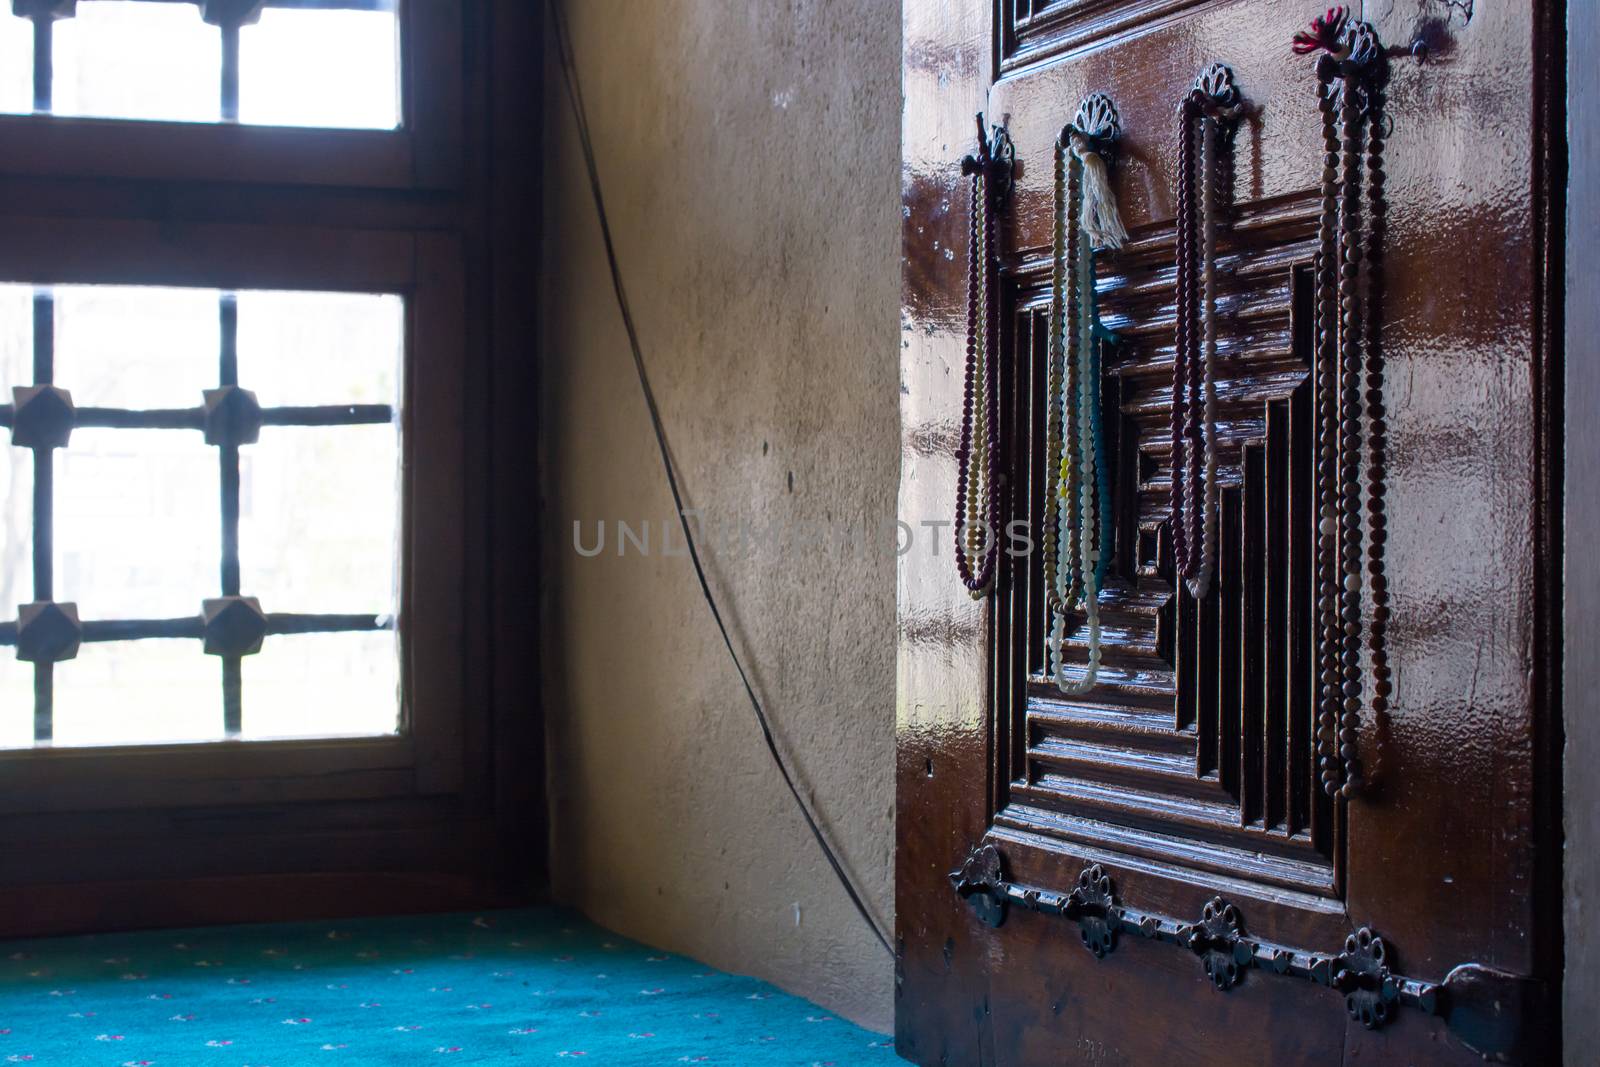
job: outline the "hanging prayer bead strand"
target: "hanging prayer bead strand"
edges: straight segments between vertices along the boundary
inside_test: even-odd
[[[1337,600],[1338,503],[1337,498],[1337,375],[1338,315],[1336,291],[1339,141],[1336,128],[1334,81],[1336,62],[1331,56],[1322,56],[1318,68],[1318,94],[1324,138],[1316,302],[1317,326],[1314,366],[1317,434],[1316,483],[1318,487],[1318,550],[1316,556],[1318,626],[1319,632],[1317,749],[1319,753],[1319,773],[1324,790],[1331,793],[1337,789],[1339,770],[1334,752],[1337,746],[1340,634]]]
[[[1386,228],[1384,186],[1386,178],[1382,158],[1387,131],[1385,127],[1383,69],[1381,61],[1372,65],[1368,79],[1367,202],[1367,347],[1368,483],[1368,576],[1371,616],[1367,638],[1372,685],[1371,706],[1375,724],[1386,721],[1392,686],[1387,647],[1387,628],[1390,611],[1385,567],[1386,521],[1384,502],[1386,487],[1387,432],[1381,330],[1383,283],[1383,252]],[[1382,747],[1367,770],[1369,783],[1382,779]]]
[[[1215,63],[1200,74],[1179,109],[1179,149],[1177,189],[1174,380],[1171,421],[1172,531],[1175,579],[1198,601],[1209,594],[1215,572],[1217,553],[1217,467],[1215,366],[1217,353],[1216,285],[1216,233],[1224,172],[1221,161],[1222,142],[1242,103],[1229,68]]]
[[[986,135],[982,113],[978,114],[979,151],[962,159],[962,172],[971,178],[968,255],[968,308],[962,427],[959,449],[954,540],[957,569],[962,581],[975,600],[992,589],[998,561],[999,496],[997,484],[998,428],[998,342],[995,214],[1010,189],[1013,153],[1004,129],[998,126]]]
[[[1099,599],[1106,563],[1109,492],[1100,412],[1099,343],[1095,293],[1094,255],[1097,247],[1116,248],[1126,237],[1109,182],[1108,151],[1119,131],[1114,106],[1101,93],[1085,100],[1074,123],[1063,131],[1056,145],[1055,217],[1051,303],[1051,390],[1047,423],[1047,458],[1060,460],[1046,508],[1047,526],[1053,516],[1058,530],[1053,541],[1047,529],[1045,570],[1049,621],[1047,669],[1060,690],[1070,695],[1085,693],[1097,683],[1103,655]],[[1079,676],[1069,674],[1065,654],[1067,616],[1082,603],[1087,631],[1086,662]]]
[[[1056,586],[1059,510],[1062,476],[1063,411],[1056,399],[1062,396],[1064,385],[1064,305],[1066,254],[1068,153],[1065,144],[1058,138],[1054,146],[1054,164],[1051,299],[1047,349],[1048,375],[1046,413],[1045,507],[1043,522],[1043,583],[1045,592],[1047,617],[1053,619],[1062,607]]]
[[[1216,202],[1218,121],[1207,114],[1201,121],[1202,150],[1201,211],[1202,224],[1200,284],[1202,288],[1203,357],[1201,363],[1203,453],[1200,525],[1201,550],[1200,561],[1190,593],[1198,600],[1204,598],[1209,590],[1217,558],[1216,417],[1215,367],[1217,347],[1216,316]]]
[[[1317,85],[1325,145],[1317,300],[1316,393],[1319,410],[1317,464],[1319,514],[1317,578],[1320,631],[1317,748],[1321,786],[1328,795],[1347,800],[1370,781],[1359,752],[1363,692],[1362,654],[1364,643],[1371,674],[1374,719],[1386,717],[1392,684],[1387,652],[1388,592],[1383,562],[1387,523],[1383,508],[1387,431],[1383,394],[1380,308],[1384,222],[1382,151],[1385,139],[1382,92],[1385,75],[1383,52],[1370,25],[1350,19],[1347,10],[1336,6],[1294,38],[1293,49],[1299,55],[1318,53]],[[1366,553],[1363,559],[1362,459],[1366,459]],[[1371,606],[1371,621],[1363,635],[1363,589]],[[1365,171],[1365,236],[1362,229],[1363,167]]]
[[[1081,276],[1078,260],[1081,237],[1080,203],[1081,181],[1076,167],[1068,167],[1069,226],[1067,232],[1066,321],[1062,324],[1065,343],[1063,391],[1061,397],[1063,431],[1061,507],[1065,521],[1062,540],[1065,553],[1058,571],[1059,590],[1064,612],[1075,611],[1083,591],[1080,542],[1082,533],[1077,514],[1081,497],[1082,462],[1078,453],[1082,357],[1081,333],[1077,328],[1081,313]]]
[[[1361,116],[1353,79],[1347,75],[1340,103],[1342,133],[1339,296],[1340,318],[1340,383],[1341,401],[1339,425],[1340,531],[1340,570],[1343,577],[1338,599],[1344,634],[1341,646],[1342,710],[1340,718],[1339,751],[1344,770],[1341,797],[1360,787],[1361,771],[1357,749],[1362,683],[1360,656],[1362,550],[1360,492],[1361,435],[1360,414],[1362,359],[1361,305],[1358,292],[1361,255],[1360,216]]]
[[[1193,369],[1190,362],[1190,340],[1192,309],[1188,280],[1193,269],[1191,244],[1194,156],[1193,116],[1197,106],[1192,93],[1179,107],[1179,150],[1176,199],[1176,260],[1174,368],[1170,418],[1171,440],[1170,468],[1171,482],[1171,533],[1176,581],[1182,583],[1189,573],[1190,540],[1188,534],[1189,515],[1185,499],[1187,454],[1188,378]]]

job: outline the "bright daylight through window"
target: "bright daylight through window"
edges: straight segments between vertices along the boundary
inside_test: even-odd
[[[395,624],[398,557],[399,403],[405,307],[398,296],[360,294],[0,285],[0,390],[14,401],[0,410],[12,438],[0,457],[0,611],[12,618],[1,625],[0,747],[126,744],[393,733],[398,723],[399,662]]]
[[[401,404],[406,308],[400,295],[51,284],[25,273],[0,284],[0,601],[0,749],[387,735],[401,729],[399,612]],[[398,0],[0,0],[0,111],[51,124],[61,117],[394,130],[402,125]]]
[[[231,121],[260,125],[392,129],[401,124],[397,0],[267,0],[264,7],[233,0],[20,0],[3,0],[0,16],[0,113],[204,122]]]

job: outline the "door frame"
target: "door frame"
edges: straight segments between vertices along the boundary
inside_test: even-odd
[[[1600,557],[1590,550],[1564,554],[1563,644],[1578,653],[1563,659],[1560,685],[1565,733],[1564,764],[1578,772],[1563,775],[1565,843],[1563,901],[1564,926],[1563,1041],[1567,1065],[1589,1062],[1600,1050],[1600,1019],[1591,1009],[1600,999],[1600,867],[1600,783],[1589,770],[1600,760],[1600,663],[1593,653],[1600,644]],[[1594,342],[1600,331],[1600,115],[1600,67],[1580,60],[1569,48],[1564,99],[1567,111],[1564,322],[1552,326],[1564,332],[1565,367],[1551,376],[1566,390],[1561,415],[1567,463],[1555,484],[1563,490],[1556,512],[1566,545],[1587,546],[1600,539],[1600,425],[1587,418],[1567,419],[1566,412],[1591,413],[1600,410],[1600,346]],[[1600,31],[1600,6],[1575,3],[1566,5],[1566,41],[1591,41]]]

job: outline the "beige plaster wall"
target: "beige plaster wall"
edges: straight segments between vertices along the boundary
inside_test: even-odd
[[[891,0],[567,0],[613,231],[683,486],[706,531],[710,571],[787,752],[885,928],[892,925],[894,630],[894,521],[898,472],[900,6]],[[882,1031],[892,1024],[893,963],[852,911],[770,764],[754,720],[699,594],[687,559],[662,553],[661,534],[673,513],[607,277],[576,138],[552,61],[548,96],[544,385],[548,501],[548,687],[555,894],[620,932],[734,971],[757,975]],[[616,520],[649,527],[650,555],[618,555]],[[605,551],[590,559],[574,550],[574,519],[589,549],[606,521]]]

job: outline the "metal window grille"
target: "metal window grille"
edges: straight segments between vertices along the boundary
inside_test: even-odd
[[[204,390],[200,405],[188,409],[137,409],[75,406],[69,391],[55,385],[55,300],[49,288],[37,288],[33,300],[33,385],[13,388],[13,403],[0,405],[0,428],[9,428],[13,446],[32,450],[34,471],[32,561],[33,601],[20,606],[15,621],[0,623],[0,646],[15,646],[17,658],[34,665],[34,743],[49,743],[53,736],[53,683],[56,664],[75,658],[82,643],[164,638],[200,640],[204,653],[221,659],[222,707],[225,737],[238,737],[242,728],[242,661],[275,635],[390,630],[395,626],[392,616],[264,612],[260,601],[241,590],[239,543],[240,499],[240,448],[256,443],[262,426],[313,427],[385,424],[395,421],[394,407],[384,404],[262,407],[238,379],[238,319],[236,294],[224,291],[219,298],[220,336],[217,388]],[[72,430],[82,427],[125,429],[183,429],[199,431],[219,455],[221,543],[218,596],[204,600],[196,616],[162,619],[80,620],[76,603],[55,602],[52,543],[54,450],[68,446]]]
[[[197,4],[205,22],[218,27],[222,45],[220,96],[222,122],[237,122],[239,118],[239,74],[240,28],[256,21],[264,7],[309,9],[366,10],[393,11],[398,0],[156,0],[162,2]],[[11,0],[15,16],[30,19],[33,27],[34,112],[48,115],[53,109],[53,27],[56,20],[74,17],[80,0]]]

